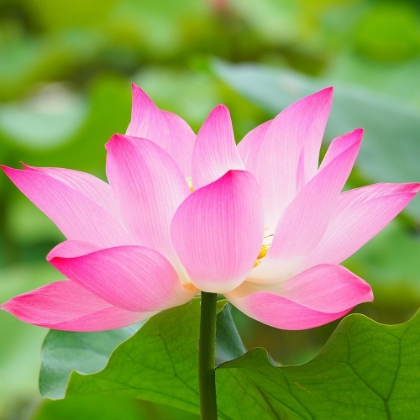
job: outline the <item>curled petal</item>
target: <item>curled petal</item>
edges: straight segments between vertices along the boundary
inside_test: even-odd
[[[261,322],[276,328],[295,330],[311,328],[330,322],[343,316],[359,303],[373,301],[373,296],[370,286],[361,279],[343,267],[325,264],[316,266],[297,275],[280,285],[266,289],[262,286],[254,285],[246,282],[235,290],[225,295],[227,299],[240,310],[249,316]]]
[[[0,309],[5,310],[24,322],[43,327],[59,330],[88,332],[86,331],[97,331],[121,328],[135,323],[152,316],[156,312],[132,312],[112,305],[78,285],[70,281],[58,281],[21,295],[17,296],[0,306]]]
[[[345,192],[340,196],[331,221],[321,241],[304,261],[304,267],[309,267],[324,262],[334,264],[339,264],[354,253],[388,224],[396,215],[402,211],[415,196],[420,188],[420,183],[398,184],[387,184],[376,184]]]
[[[42,211],[52,220],[68,239],[87,241],[100,246],[107,247],[132,243],[120,220],[115,217],[115,210],[109,202],[112,198],[109,189],[102,182],[88,175],[55,168],[28,168],[22,171],[6,167],[2,167],[5,173],[24,194]]]
[[[196,189],[208,184],[216,180],[222,176],[228,171],[234,169],[245,169],[238,152],[234,139],[233,128],[228,109],[224,105],[219,105],[211,112],[198,133],[193,153],[192,172],[193,184]]]
[[[196,191],[185,200],[176,212],[171,227],[171,238],[178,255],[190,277],[193,284],[201,290],[208,292],[224,293],[238,286],[246,277],[252,268],[258,255],[263,240],[263,213],[257,184],[253,176],[246,171],[229,171],[222,178]]]
[[[154,250],[137,246],[124,246],[113,248],[103,249],[85,254],[80,254],[85,244],[69,241],[61,244],[49,253],[47,258],[53,266],[71,280],[111,304],[130,311],[139,312],[149,312],[158,311],[183,304],[193,298],[197,291],[194,287],[187,288],[182,285],[175,270],[166,258]]]
[[[171,260],[174,255],[169,233],[169,228],[173,215],[180,204],[190,193],[187,182],[181,171],[172,157],[161,148],[149,140],[143,139],[136,139],[121,135],[114,135],[107,145],[107,175],[117,201],[120,213],[125,225],[137,244],[158,250]]]

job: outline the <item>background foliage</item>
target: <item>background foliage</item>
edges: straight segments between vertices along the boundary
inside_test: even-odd
[[[131,95],[129,82],[133,81],[142,86],[160,107],[181,114],[196,131],[214,104],[224,103],[230,107],[238,141],[251,128],[276,114],[294,99],[328,85],[336,85],[336,98],[325,141],[361,124],[366,130],[362,152],[348,186],[353,187],[383,180],[396,182],[420,180],[420,91],[417,84],[420,67],[420,8],[416,1],[329,0],[125,0],[56,2],[52,0],[0,0],[0,162],[17,168],[20,160],[32,165],[66,167],[85,171],[104,177],[105,143],[114,132],[124,132],[129,120]],[[23,324],[2,311],[0,315],[0,419],[98,418],[102,419],[125,418],[188,419],[187,414],[150,403],[95,397],[84,398],[72,403],[65,401],[41,403],[37,387],[41,344],[46,334],[45,330]],[[356,309],[377,321],[393,324],[408,320],[420,304],[420,244],[418,230],[420,202],[417,198],[408,210],[345,264],[371,283],[375,294],[375,303],[361,306]],[[5,176],[0,176],[0,301],[56,279],[58,274],[45,261],[45,254],[63,238],[50,221],[24,198]],[[274,330],[234,312],[243,341],[248,349],[258,346],[266,347],[275,360],[283,364],[298,364],[313,358],[331,334],[337,323],[300,333]]]

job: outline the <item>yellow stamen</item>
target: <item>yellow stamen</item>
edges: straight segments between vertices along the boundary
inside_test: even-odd
[[[187,177],[186,179],[189,186],[190,191],[193,192],[194,192],[194,188],[192,183],[192,179],[191,177]]]
[[[266,256],[266,255],[268,251],[268,245],[263,244],[259,253],[257,257],[257,261],[259,259],[261,259]]]
[[[254,264],[254,268],[258,266],[261,262],[261,261],[266,255],[268,251],[269,247],[269,245],[263,244],[257,257],[257,259],[255,263]]]
[[[258,266],[261,262],[262,259],[266,256],[271,245],[272,241],[273,234],[269,234],[269,235],[264,236],[264,242],[261,247],[260,251],[254,264],[254,268]],[[270,228],[265,228],[265,230],[268,230]]]

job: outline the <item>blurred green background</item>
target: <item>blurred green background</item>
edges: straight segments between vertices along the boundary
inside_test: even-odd
[[[114,132],[125,132],[130,117],[131,97],[130,82],[137,82],[154,100],[158,106],[181,115],[196,131],[213,106],[223,102],[230,108],[238,141],[254,126],[272,117],[295,99],[329,85],[336,86],[336,99],[326,135],[326,144],[334,137],[359,126],[367,128],[362,152],[347,186],[355,187],[378,181],[399,182],[420,180],[420,7],[417,1],[331,0],[144,0],[74,0],[70,2],[47,0],[0,0],[0,162],[17,168],[20,160],[30,165],[66,167],[85,171],[104,177],[105,143]],[[196,417],[154,405],[118,399],[91,398],[68,402],[41,402],[37,388],[40,347],[47,331],[18,322],[8,314],[0,312],[0,419],[125,419],[138,418],[187,419]],[[417,198],[408,210],[346,263],[349,268],[367,280],[374,288],[375,302],[355,309],[381,322],[396,323],[408,320],[420,304],[420,244],[418,230],[420,202]],[[0,302],[60,277],[45,261],[46,253],[63,239],[57,229],[2,175],[0,181]],[[246,347],[264,346],[281,364],[301,363],[314,356],[334,329],[335,323],[314,330],[295,332],[273,330],[234,312]]]

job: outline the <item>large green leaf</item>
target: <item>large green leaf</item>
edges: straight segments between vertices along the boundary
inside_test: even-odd
[[[84,333],[50,330],[44,341],[41,352],[41,367],[39,381],[40,389],[42,396],[52,399],[64,398],[67,385],[71,372],[75,370],[83,374],[98,372],[105,367],[112,352],[116,347],[131,336],[139,329],[138,325],[120,329],[100,332]],[[228,306],[218,313],[217,322],[217,365],[238,357],[244,354],[245,350],[238,334]],[[219,310],[223,304],[219,303]]]
[[[51,330],[47,335],[43,344],[41,354],[41,368],[39,380],[40,391],[43,396],[52,399],[63,398],[65,393],[68,380],[72,371],[75,370],[87,374],[97,372],[105,367],[111,353],[117,346],[136,332],[139,326],[132,326],[125,328],[103,332],[83,333],[71,332]]]
[[[358,418],[411,420],[420,417],[420,316],[418,315],[405,324],[390,326],[379,324],[361,315],[350,315],[342,321],[319,355],[305,365],[293,367],[279,367],[274,365],[267,354],[263,349],[256,349],[237,359],[219,366],[218,380],[223,382],[232,381],[242,382],[247,379],[250,385],[247,389],[247,397],[266,402],[266,418],[321,419],[354,419]]]
[[[420,153],[420,111],[398,99],[372,92],[360,86],[347,84],[336,84],[334,101],[326,132],[327,140],[358,127],[365,127],[365,139],[357,163],[362,173],[371,181],[392,182],[407,182],[420,180],[420,167],[418,163],[418,157]],[[215,61],[213,66],[215,73],[236,90],[274,115],[298,99],[329,85],[330,81],[323,79],[311,78],[292,71],[251,64],[231,65]],[[420,217],[420,202],[415,200],[409,207],[416,216]]]
[[[197,372],[198,359],[197,342],[199,334],[200,304],[199,299],[195,299],[188,304],[162,312],[149,320],[136,335],[119,346],[112,355],[106,368],[97,374],[86,376],[74,372],[71,377],[66,396],[113,393],[119,395],[123,395],[168,405],[194,413],[199,413],[198,383]],[[220,362],[243,354],[244,349],[228,310],[220,311],[225,307],[226,301],[218,301],[219,312],[218,319],[218,349],[217,361]],[[225,418],[222,409],[221,418]]]
[[[174,408],[122,397],[102,396],[83,396],[83,397],[54,401],[44,400],[36,410],[30,420],[128,420],[196,420],[197,416]]]
[[[341,419],[360,418],[385,419],[389,418],[412,419],[420,416],[420,351],[420,315],[406,323],[395,326],[381,325],[361,315],[351,315],[343,320],[319,355],[307,364],[293,367],[280,367],[274,364],[265,350],[255,349],[238,358],[220,365],[217,371],[219,419],[277,419],[281,418],[302,419]],[[72,373],[66,397],[85,395],[106,394],[126,396],[159,403],[198,413],[197,344],[199,317],[199,302],[195,300],[186,305],[163,312],[150,319],[138,333],[118,347],[112,355],[106,368],[97,374],[89,376]],[[233,354],[241,354],[241,345],[235,341]],[[238,334],[234,328],[231,335]]]
[[[44,401],[36,411],[31,420],[94,420],[100,419],[109,420],[146,420],[147,418],[139,409],[136,402],[127,398],[113,397],[88,396],[70,400],[52,401]]]

